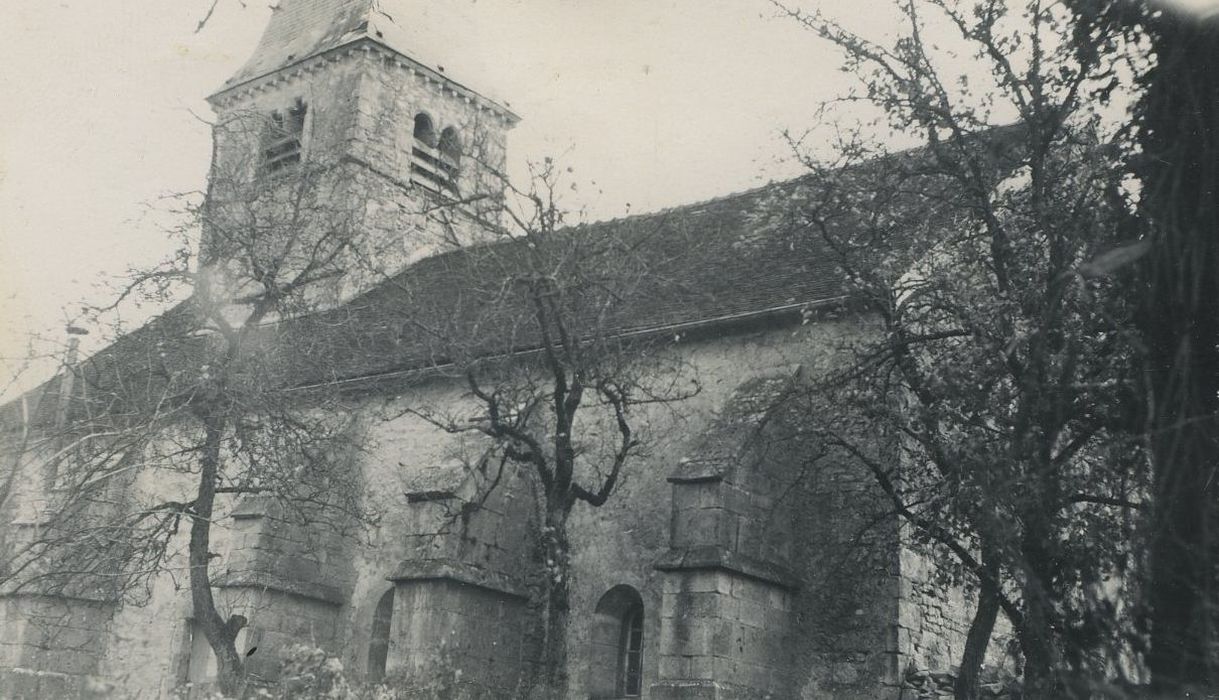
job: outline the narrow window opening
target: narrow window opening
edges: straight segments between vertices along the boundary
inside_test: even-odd
[[[590,660],[588,683],[590,697],[601,700],[642,697],[644,669],[644,603],[638,591],[627,585],[618,585],[606,592],[599,601],[594,611],[590,628]]]
[[[371,628],[368,656],[368,666],[367,675],[369,682],[376,683],[382,681],[385,675],[392,624],[394,597],[394,589],[390,588],[380,599],[374,613]]]
[[[643,607],[637,605],[628,610],[623,620],[622,629],[621,654],[621,672],[620,677],[621,693],[622,697],[640,697],[642,688],[643,636]]]

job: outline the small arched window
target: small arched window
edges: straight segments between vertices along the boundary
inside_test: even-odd
[[[644,659],[644,607],[640,594],[631,586],[619,585],[607,592],[597,604],[593,620],[590,689],[593,698],[629,698],[642,696]]]
[[[392,625],[394,598],[394,589],[390,588],[381,597],[374,612],[371,628],[368,655],[367,678],[369,682],[380,682],[385,676]]]
[[[437,147],[437,140],[432,119],[428,114],[421,112],[415,116],[414,123],[413,135],[415,139],[432,148]]]

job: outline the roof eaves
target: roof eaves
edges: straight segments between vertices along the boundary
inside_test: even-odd
[[[847,295],[836,296],[781,305],[763,309],[703,319],[622,330],[613,337],[624,339],[640,338],[667,334],[729,327],[748,322],[780,317],[798,311],[818,309],[840,306],[850,300]],[[304,392],[325,387],[357,386],[368,383],[378,383],[388,380],[403,379],[426,375],[455,367],[452,363],[438,364],[418,364],[356,376],[345,377],[319,382],[313,382],[288,388],[286,392]],[[480,359],[505,359],[525,356],[539,352],[540,348],[519,348],[495,355],[491,355]]]

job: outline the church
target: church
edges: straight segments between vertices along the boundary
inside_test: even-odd
[[[513,243],[481,239],[479,191],[502,170],[516,113],[427,52],[437,41],[418,32],[409,3],[391,0],[281,0],[252,58],[210,99],[217,125],[209,195],[215,207],[203,245],[221,249],[225,216],[241,202],[229,182],[290,177],[318,163],[304,196],[325,216],[291,224],[306,230],[339,228],[365,242],[366,269],[328,284],[315,299],[331,318],[362,324],[354,350],[328,358],[329,376],[367,426],[364,448],[349,457],[367,505],[381,515],[354,534],[301,527],[256,495],[223,502],[213,517],[211,580],[218,608],[248,621],[236,641],[251,677],[275,682],[287,649],[304,644],[337,660],[352,683],[385,683],[408,697],[513,698],[533,671],[535,598],[531,586],[538,507],[525,476],[510,474],[489,493],[458,457],[460,439],[411,406],[443,406],[456,413],[471,400],[461,378],[437,371],[435,350],[386,319],[388,309],[427,303],[441,309],[477,272],[479,250],[498,255]],[[567,697],[604,700],[897,699],[911,670],[948,672],[963,647],[970,606],[967,595],[939,586],[894,519],[874,522],[869,479],[842,464],[816,470],[770,407],[792,385],[841,365],[840,348],[867,330],[823,251],[796,244],[772,209],[800,184],[782,183],[657,213],[560,230],[553,235],[611,239],[649,232],[644,253],[664,288],[647,288],[613,321],[614,338],[649,338],[697,378],[698,390],[676,402],[644,407],[648,448],[633,455],[604,505],[575,504],[570,516],[570,606],[566,631]],[[196,697],[215,680],[216,661],[193,616],[182,562],[151,577],[140,601],[84,590],[0,586],[0,696],[7,698],[116,697]],[[43,479],[26,474],[0,510],[7,547],[38,527]],[[63,410],[83,384],[68,370],[4,413],[6,427]],[[150,358],[137,332],[100,355]],[[162,476],[134,474],[121,483],[142,494],[169,487]],[[463,201],[459,215],[438,216],[434,201]],[[223,260],[214,271],[217,285],[237,277]],[[323,380],[302,374],[289,382],[300,387]],[[505,343],[506,363],[524,351]]]

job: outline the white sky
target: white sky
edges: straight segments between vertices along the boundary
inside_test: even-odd
[[[202,33],[193,32],[209,0],[8,0],[0,36],[0,328],[0,367],[22,351],[29,332],[62,334],[65,307],[80,299],[104,300],[95,284],[132,266],[146,265],[168,252],[167,238],[144,212],[161,194],[201,188],[209,166],[209,111],[204,99],[250,55],[267,20],[269,0],[225,0]],[[511,157],[519,168],[524,159],[555,155],[574,168],[582,183],[597,182],[567,202],[600,218],[636,213],[726,194],[798,174],[779,132],[809,126],[817,103],[842,92],[851,80],[838,70],[838,54],[789,19],[777,18],[767,0],[444,0],[459,3],[471,27],[443,27],[483,71],[453,78],[505,98],[524,119],[510,138]],[[820,0],[821,8],[875,37],[893,26],[887,0]]]

